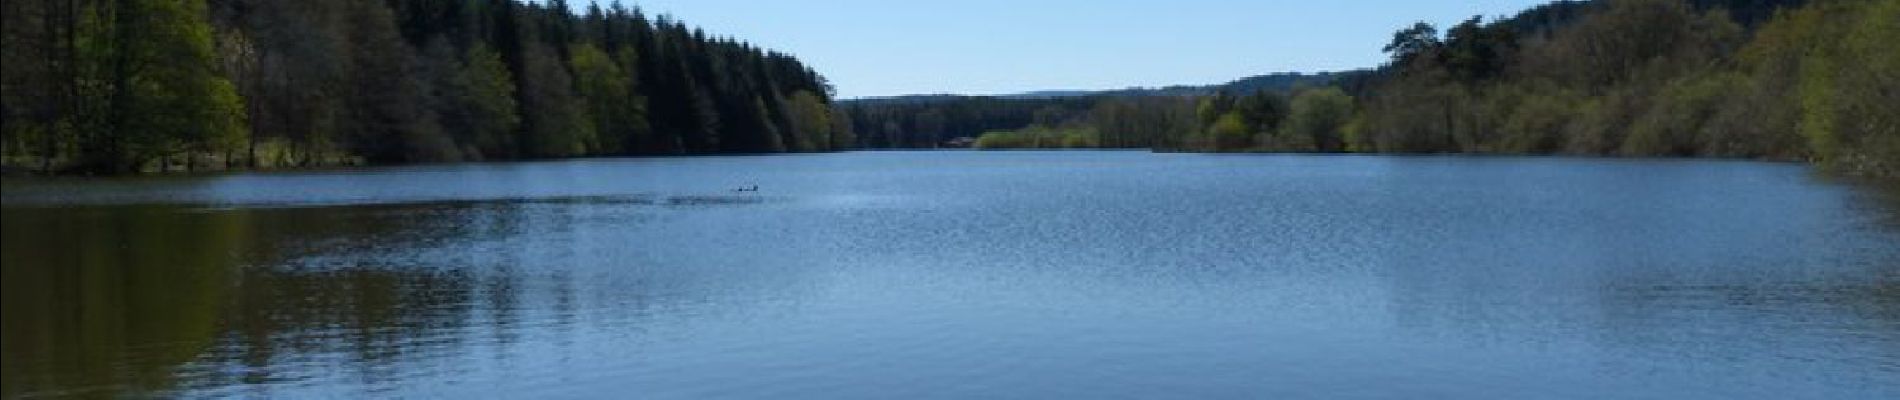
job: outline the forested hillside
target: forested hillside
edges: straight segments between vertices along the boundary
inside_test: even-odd
[[[824,78],[792,57],[705,32],[664,16],[653,18],[617,4],[573,10],[566,1],[463,0],[6,0],[0,51],[7,63],[0,74],[0,140],[9,169],[111,173],[144,170],[457,161],[613,155],[804,151],[844,148],[854,141],[844,121],[831,119],[831,90]]]
[[[1377,84],[1359,98],[1360,112],[1350,128],[1336,132],[1352,151],[1544,153],[1635,156],[1699,156],[1814,160],[1846,172],[1900,177],[1900,44],[1900,0],[1744,1],[1613,0],[1587,4],[1580,16],[1562,19],[1550,29],[1526,29],[1521,21],[1486,22],[1475,18],[1447,29],[1444,35],[1423,24],[1400,31],[1386,49],[1392,60]]]
[[[851,120],[864,148],[932,148],[956,137],[974,137],[991,130],[1020,128],[1034,124],[1048,126],[1066,123],[1087,112],[1100,97],[1007,98],[951,96],[919,96],[903,98],[874,100],[853,100],[841,102],[840,112]]]
[[[1106,96],[1062,101],[989,99],[907,104],[866,103],[847,106],[869,146],[927,146],[974,129],[994,138],[976,143],[996,147],[1146,147],[1169,150],[1231,151],[1561,154],[1616,156],[1723,157],[1815,161],[1837,172],[1900,178],[1900,0],[1599,0],[1555,2],[1500,19],[1475,17],[1444,29],[1423,22],[1400,29],[1383,49],[1391,60],[1374,71],[1341,75],[1332,87],[1314,86],[1292,90],[1227,91],[1219,94],[1148,97]],[[1007,112],[965,112],[974,105]]]
[[[150,170],[526,159],[586,156],[811,151],[851,148],[929,148],[959,137],[992,136],[975,144],[991,147],[1118,147],[1192,151],[1250,151],[1544,154],[1754,158],[1815,161],[1842,172],[1900,177],[1900,0],[1602,0],[1553,2],[1504,18],[1477,17],[1443,28],[1424,23],[1401,28],[1383,49],[1390,61],[1373,69],[1332,74],[1267,74],[1226,84],[1088,93],[1051,92],[1011,97],[928,96],[853,101],[834,111],[828,82],[796,59],[615,4],[572,9],[566,1],[470,0],[8,0],[0,33],[0,151],[9,170],[111,173]]]
[[[988,131],[1019,128],[1032,124],[1045,127],[1085,122],[1098,103],[1108,100],[1135,100],[1146,97],[1165,98],[1189,98],[1228,93],[1253,93],[1263,91],[1286,93],[1305,88],[1332,85],[1355,87],[1363,83],[1373,71],[1363,70],[1338,73],[1278,73],[1248,77],[1222,84],[1193,86],[1189,85],[1097,91],[1046,91],[996,96],[925,95],[859,99],[840,101],[841,111],[850,115],[860,132],[861,145],[870,148],[895,148],[936,147],[954,138],[979,136]],[[1148,142],[1119,144],[1115,147],[1148,147]]]

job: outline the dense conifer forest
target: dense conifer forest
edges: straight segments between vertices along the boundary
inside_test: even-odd
[[[0,51],[7,63],[0,77],[0,130],[7,167],[13,170],[102,173],[251,167],[264,168],[626,155],[822,151],[850,146],[855,139],[831,117],[831,89],[823,77],[793,57],[702,31],[666,16],[653,17],[617,3],[591,3],[577,10],[566,1],[470,0],[9,0],[4,3]]]

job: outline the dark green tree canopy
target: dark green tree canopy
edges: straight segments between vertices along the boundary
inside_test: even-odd
[[[120,171],[162,169],[175,164],[267,167],[677,153],[807,151],[832,150],[831,89],[822,77],[793,57],[713,34],[664,16],[654,20],[636,8],[591,2],[579,10],[565,0],[386,0],[26,0],[6,2],[3,43],[9,57],[2,102],[7,159],[35,158],[39,170],[74,169]],[[801,107],[785,106],[800,92]]]

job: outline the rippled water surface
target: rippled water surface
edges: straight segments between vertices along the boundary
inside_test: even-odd
[[[880,152],[790,156],[606,160],[108,180],[7,180],[4,189],[4,370],[5,397],[51,396],[573,398],[1715,398],[1900,398],[1900,205],[1888,190],[1819,178],[1803,166],[1744,162],[1434,157],[1223,156],[1132,152]]]

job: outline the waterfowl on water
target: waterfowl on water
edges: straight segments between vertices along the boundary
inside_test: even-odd
[[[734,190],[737,192],[758,192],[760,188],[756,185],[748,187],[741,187]]]

